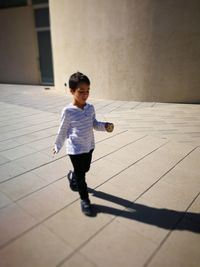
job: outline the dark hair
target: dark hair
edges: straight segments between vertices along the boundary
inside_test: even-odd
[[[81,83],[87,83],[85,84],[90,85],[90,81],[88,77],[85,75],[79,72],[75,72],[77,73],[72,74],[69,79],[69,88],[74,91],[78,88]]]

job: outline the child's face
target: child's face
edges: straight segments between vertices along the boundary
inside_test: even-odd
[[[76,105],[81,107],[85,105],[89,95],[90,87],[89,85],[85,83],[81,83],[78,88],[74,91],[71,91],[72,94],[74,99],[74,104],[76,104]]]

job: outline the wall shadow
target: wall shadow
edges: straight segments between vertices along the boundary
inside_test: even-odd
[[[93,197],[99,198],[108,201],[118,204],[125,208],[119,209],[107,206],[96,204],[92,204],[96,215],[99,213],[105,213],[134,220],[166,229],[171,230],[185,230],[197,233],[200,233],[200,213],[184,212],[167,209],[161,209],[140,204],[131,202],[131,201],[103,192],[89,189],[89,193],[92,193]]]

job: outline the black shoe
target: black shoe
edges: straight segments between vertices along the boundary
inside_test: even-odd
[[[71,169],[67,175],[67,177],[69,181],[69,185],[72,191],[78,191],[78,188],[76,178],[73,172],[72,173]]]
[[[90,200],[86,199],[88,200],[81,200],[81,209],[83,213],[87,216],[92,216],[92,210],[90,202]]]

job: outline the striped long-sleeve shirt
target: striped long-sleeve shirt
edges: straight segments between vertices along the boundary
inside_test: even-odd
[[[74,104],[70,104],[65,108],[63,109],[61,118],[61,122],[55,144],[55,149],[57,154],[62,147],[66,140],[66,150],[67,154],[72,155],[78,154],[87,153],[92,149],[94,149],[95,146],[93,129],[101,131],[106,131],[105,126],[105,122],[100,122],[96,120],[95,111],[93,105],[89,104],[85,104],[84,109],[77,108],[79,107],[72,105]]]

